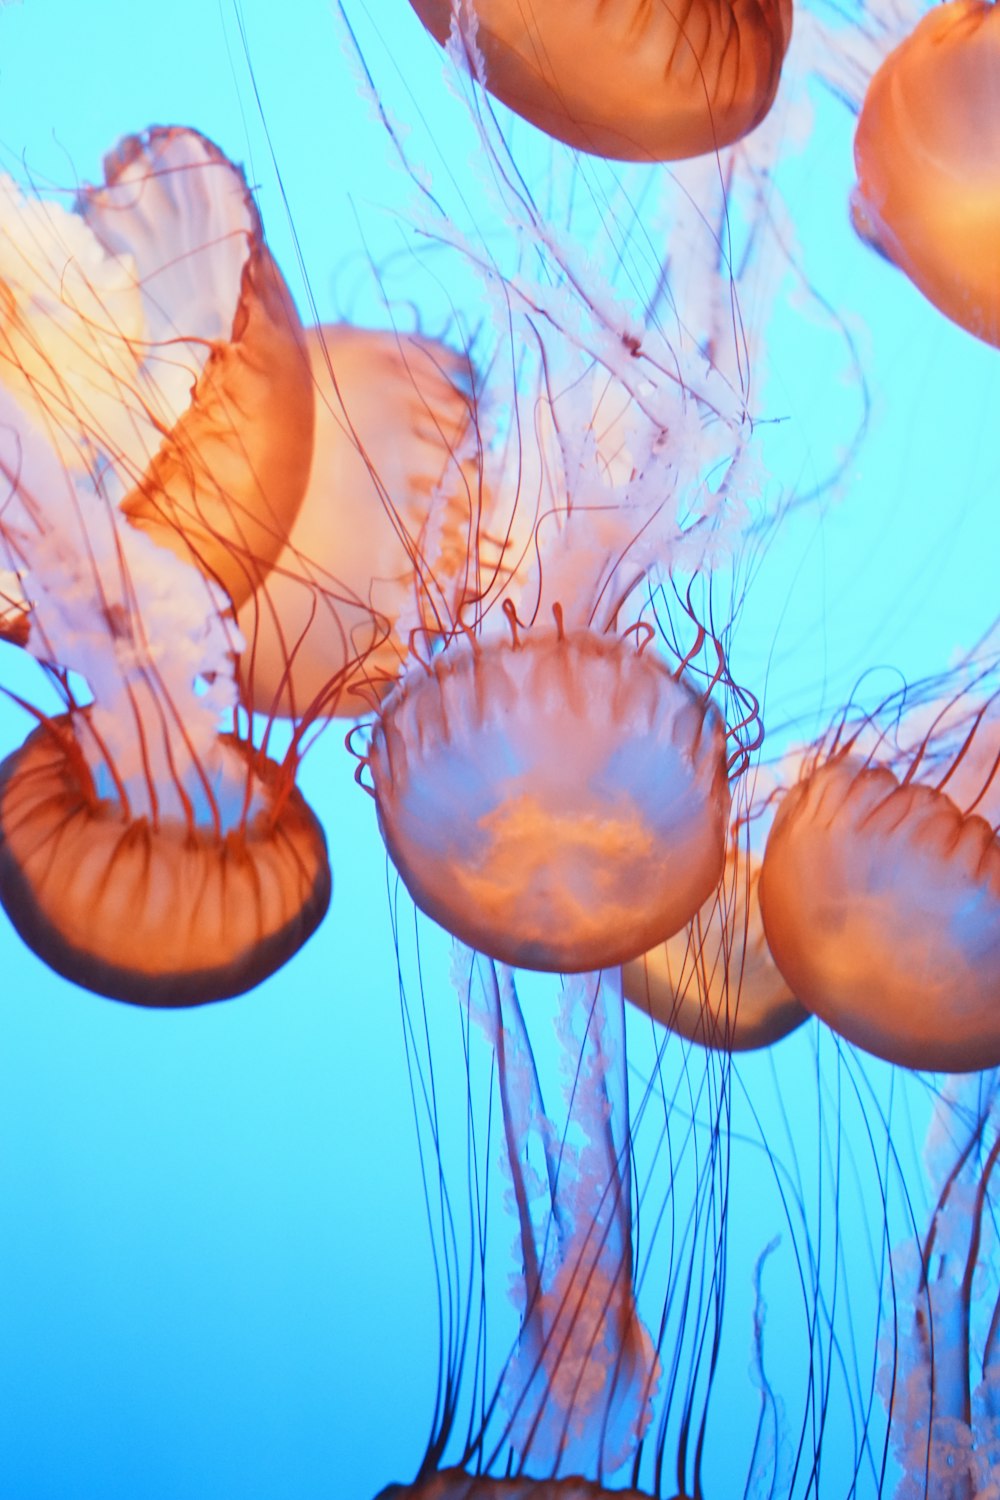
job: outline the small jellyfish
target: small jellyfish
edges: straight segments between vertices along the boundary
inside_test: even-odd
[[[674,1032],[701,1045],[730,1052],[745,1051],[772,1045],[805,1021],[809,1015],[795,999],[773,962],[764,936],[758,898],[760,860],[732,838],[727,852],[725,873],[719,887],[687,927],[650,952],[623,966],[624,997]]]
[[[243,992],[282,964],[311,934],[327,909],[331,885],[323,831],[294,786],[295,756],[277,766],[237,734],[219,733],[225,714],[235,723],[234,643],[224,587],[260,564],[263,540],[278,522],[269,512],[253,536],[238,492],[235,522],[226,528],[228,482],[242,476],[263,503],[256,479],[276,466],[289,434],[279,428],[271,450],[255,406],[244,412],[219,372],[249,356],[225,345],[227,330],[260,326],[245,299],[254,280],[256,219],[240,173],[193,131],[161,130],[127,140],[109,159],[112,188],[83,198],[77,215],[1,183],[5,212],[0,237],[0,473],[5,483],[0,548],[29,614],[26,648],[46,672],[66,711],[57,717],[33,709],[38,728],[0,767],[0,898],[19,934],[52,968],[97,993],[149,1006],[193,1005]],[[291,304],[281,299],[280,323],[293,373],[300,364]],[[256,369],[249,388],[261,402],[271,379],[284,379]],[[191,410],[208,385],[208,425]],[[284,494],[292,511],[300,498],[294,483]]]
[[[316,396],[316,430],[306,494],[285,546],[254,595],[242,607],[237,618],[247,643],[241,663],[247,701],[258,713],[295,717],[307,712],[354,717],[369,712],[397,678],[406,659],[410,632],[418,628],[432,636],[438,619],[447,627],[457,614],[464,595],[478,588],[479,488],[474,468],[478,437],[469,361],[441,344],[419,336],[337,325],[308,330],[306,339]]]
[[[445,43],[454,24],[471,61],[489,90],[506,105],[554,138],[598,156],[631,161],[677,160],[714,152],[742,137],[764,118],[773,102],[792,29],[791,0],[730,0],[679,11],[664,4],[636,4],[634,0],[576,6],[557,0],[459,0],[410,0],[417,15],[439,42]]]
[[[936,307],[952,320],[989,344],[1000,345],[1000,116],[995,105],[1000,83],[1000,11],[985,0],[952,0],[931,10],[877,70],[865,94],[855,137],[856,186],[851,199],[853,221],[857,231],[901,269]]]
[[[1000,979],[1000,847],[993,827],[969,804],[960,805],[948,794],[948,769],[932,784],[918,779],[926,748],[917,751],[902,774],[857,752],[857,734],[824,759],[820,756],[781,800],[765,851],[758,890],[765,933],[774,960],[796,997],[836,1031],[865,1050],[909,1068],[957,1071],[979,1070],[1000,1063],[1000,1014],[996,1001]]]

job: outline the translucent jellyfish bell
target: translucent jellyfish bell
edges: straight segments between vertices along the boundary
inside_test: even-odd
[[[631,641],[587,631],[535,628],[524,636],[487,646],[457,641],[422,671],[410,674],[386,701],[371,743],[369,762],[381,829],[390,854],[418,906],[469,945],[516,966],[564,972],[594,971],[636,956],[684,925],[718,883],[724,860],[729,801],[724,730],[720,715],[651,652],[639,653]]]
[[[765,851],[759,890],[765,935],[776,964],[798,999],[839,1033],[866,1050],[907,1067],[951,1071],[977,1070],[1000,1063],[1000,847],[991,825],[974,812],[966,815],[944,790],[897,777],[892,770],[840,752],[808,773],[781,801]]]
[[[722,882],[691,923],[657,948],[623,966],[623,988],[626,999],[674,1032],[701,1045],[730,1052],[743,1051],[772,1045],[805,1021],[809,1014],[795,999],[775,965],[764,936],[758,897],[760,859],[730,840]]]
[[[466,0],[410,0],[425,26],[442,43],[447,41],[454,16],[465,46],[493,95],[550,135],[582,150],[605,157],[639,161],[665,161],[711,153],[739,139],[764,118],[774,98],[792,27],[791,0],[740,0],[679,11],[665,4],[638,6],[627,0],[580,7],[561,0]]]
[[[930,10],[872,77],[859,117],[855,141],[857,185],[852,196],[852,216],[858,232],[897,265],[946,316],[988,343],[1000,344],[1000,115],[995,104],[1000,86],[1000,10],[983,0],[953,0]]]
[[[368,712],[397,678],[408,656],[410,630],[449,628],[466,593],[478,587],[479,488],[475,466],[478,439],[469,362],[442,344],[417,336],[338,325],[309,330],[306,337],[316,397],[316,433],[307,492],[286,544],[255,595],[242,606],[238,617],[247,645],[241,665],[247,699],[258,712],[293,716],[308,711],[351,717]]]
[[[85,219],[3,185],[7,213],[0,228],[0,273],[6,300],[0,373],[0,473],[6,481],[0,535],[4,558],[30,608],[27,648],[49,672],[67,711],[55,720],[38,713],[39,727],[0,769],[0,898],[20,935],[52,968],[90,989],[139,1004],[178,1006],[222,998],[254,986],[300,948],[327,910],[331,885],[323,832],[294,786],[294,759],[278,767],[234,735],[219,735],[220,717],[235,708],[234,635],[225,617],[229,605],[197,541],[180,540],[177,515],[190,502],[208,543],[258,557],[239,520],[233,533],[217,532],[208,517],[234,471],[241,472],[249,452],[264,461],[261,433],[247,437],[255,416],[222,403],[207,431],[186,402],[197,402],[217,358],[227,367],[226,345],[217,341],[199,378],[208,326],[224,328],[247,283],[246,191],[241,175],[192,132],[166,130],[128,141],[112,159],[139,173],[110,214],[119,247],[113,250]],[[139,492],[158,496],[149,513],[126,520],[121,502]],[[79,673],[94,699],[83,706],[66,673]],[[189,257],[206,273],[191,306]],[[196,466],[190,440],[197,429],[208,441]],[[161,465],[178,477],[178,489],[159,481]],[[162,174],[178,179],[161,193],[154,181]],[[228,216],[235,203],[239,222],[223,233]],[[245,306],[236,324],[255,317]]]

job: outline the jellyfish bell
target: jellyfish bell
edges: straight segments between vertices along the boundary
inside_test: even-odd
[[[1000,11],[983,0],[952,0],[929,11],[875,73],[866,92],[855,135],[856,184],[850,206],[856,230],[900,269],[947,317],[989,344],[1000,344],[1000,126],[995,102],[1000,82]]]
[[[265,243],[258,213],[241,171],[204,137],[190,129],[158,128],[123,139],[105,160],[105,183],[81,191],[77,210],[95,242],[110,258],[127,258],[132,265],[147,354],[133,390],[120,390],[121,411],[161,438],[155,445],[149,436],[119,505],[134,523],[218,582],[237,606],[252,592],[283,546],[305,491],[312,453],[315,402],[304,336],[290,293]]]
[[[427,337],[339,325],[310,329],[305,337],[316,395],[316,430],[307,492],[284,548],[237,617],[247,643],[241,666],[246,700],[257,712],[294,717],[308,710],[348,717],[368,713],[396,680],[407,657],[411,629],[431,633],[456,619],[464,593],[477,588],[480,489],[475,471],[477,430],[469,360]]]
[[[729,1052],[747,1051],[774,1044],[808,1019],[808,1012],[798,1003],[776,967],[765,940],[758,901],[760,859],[730,839],[722,882],[689,925],[662,944],[623,966],[623,988],[626,999],[672,1031],[699,1045]]]
[[[472,60],[480,59],[486,86],[503,103],[553,137],[585,152],[626,161],[667,161],[711,153],[741,138],[764,118],[773,102],[792,29],[791,0],[742,0],[680,13],[665,4],[641,6],[630,0],[566,5],[565,0],[458,0],[410,0],[419,18],[440,43],[447,43],[454,18]]]
[[[246,990],[284,962],[315,929],[330,899],[330,876],[323,833],[294,787],[294,757],[279,767],[218,726],[236,713],[235,645],[227,594],[181,548],[169,549],[123,514],[122,501],[162,453],[198,384],[180,351],[202,340],[197,328],[185,340],[184,273],[139,277],[136,266],[165,265],[168,255],[156,242],[156,224],[120,205],[119,231],[139,244],[136,253],[108,249],[81,216],[22,194],[6,179],[0,185],[9,212],[0,231],[0,270],[7,301],[0,341],[0,469],[4,487],[0,547],[15,597],[29,612],[25,647],[47,673],[66,709],[59,719],[35,712],[39,728],[3,764],[0,797],[0,897],[20,935],[58,972],[102,994],[146,1005],[193,1005]],[[184,178],[191,149],[200,158],[200,137],[154,132]],[[225,196],[234,191],[231,173],[199,178],[200,166],[186,179]],[[169,290],[182,302],[168,308]],[[228,430],[238,452],[241,434]]]
[[[468,945],[516,966],[570,973],[600,969],[640,954],[686,923],[718,883],[724,862],[729,795],[723,726],[719,714],[651,652],[641,652],[628,638],[535,626],[521,638],[454,642],[424,669],[411,670],[387,699],[374,730],[368,760],[380,825],[388,850],[418,906]]]
[[[44,723],[0,765],[0,901],[22,939],[50,968],[95,993],[149,1007],[186,1007],[231,997],[254,987],[294,955],[320,923],[330,900],[331,881],[323,831],[297,789],[283,786],[283,769],[239,742],[223,741],[229,779],[241,776],[253,798],[253,813],[220,831],[213,818],[136,817],[117,799],[99,796],[80,746],[87,729],[77,714]]]
[[[799,1001],[860,1048],[906,1067],[957,1072],[976,1070],[1000,1063],[1000,1012],[995,1001],[1000,983],[1000,846],[990,824],[974,813],[966,815],[945,791],[897,777],[892,770],[848,753],[837,753],[808,774],[781,799],[765,852],[758,890],[763,926],[775,963]]]
[[[487,1475],[472,1475],[461,1469],[448,1469],[411,1484],[390,1484],[379,1493],[375,1500],[649,1500],[636,1489],[609,1489],[593,1481],[572,1477],[539,1479],[525,1478],[497,1478]]]

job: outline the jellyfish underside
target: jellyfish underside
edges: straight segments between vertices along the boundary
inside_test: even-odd
[[[739,0],[734,4],[705,4],[680,13],[668,5],[643,5],[634,0],[568,6],[564,0],[477,0],[459,10],[470,44],[481,53],[487,88],[506,105],[550,135],[574,147],[603,157],[640,161],[676,160],[713,152],[739,139],[763,119],[773,100],[791,33],[792,7],[788,0]],[[410,0],[420,19],[439,42],[446,42],[452,22],[452,0]]]
[[[765,852],[759,890],[764,929],[775,962],[797,998],[835,1030],[864,1049],[906,1067],[961,1072],[995,1066],[1000,1060],[1000,849],[989,823],[974,813],[965,815],[945,792],[915,782],[901,783],[889,768],[871,766],[850,755],[837,755],[794,787],[782,800]]]
[[[855,159],[858,182],[852,196],[852,216],[857,231],[902,270],[943,314],[989,344],[1000,345],[1000,122],[995,103],[1000,83],[1000,11],[982,0],[952,0],[931,10],[877,71],[866,94],[855,136]]]
[[[519,641],[451,645],[427,670],[408,673],[383,707],[368,757],[383,838],[417,905],[469,946],[515,966],[568,973],[598,970],[636,956],[681,927],[714,889],[723,869],[729,796],[720,716],[650,653],[642,654],[628,641],[587,631],[568,632],[536,626]]]
[[[179,821],[130,817],[114,800],[98,798],[68,717],[43,725],[0,766],[0,900],[23,940],[55,971],[96,993],[148,1007],[183,1007],[223,999],[254,987],[295,953],[321,921],[330,900],[331,881],[323,831],[296,789],[282,793],[279,767],[234,741],[226,743],[268,804],[228,833]]]

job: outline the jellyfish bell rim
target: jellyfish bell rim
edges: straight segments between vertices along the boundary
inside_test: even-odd
[[[545,1477],[475,1475],[457,1467],[448,1467],[418,1478],[411,1483],[391,1483],[379,1492],[374,1500],[649,1500],[648,1496],[633,1488],[609,1489],[597,1481],[579,1476],[569,1475]]]
[[[256,987],[293,957],[317,929],[327,911],[333,891],[324,830],[297,788],[280,788],[281,767],[244,742],[227,735],[219,738],[243,759],[269,796],[279,789],[282,799],[280,815],[271,825],[261,812],[245,826],[219,838],[169,819],[156,830],[145,816],[129,821],[107,799],[95,800],[85,787],[71,750],[73,714],[42,723],[0,765],[0,903],[24,943],[54,972],[94,994],[141,1008],[163,1010],[186,1009],[233,998]],[[115,961],[115,930],[101,938],[99,915],[89,913],[94,947],[84,948],[47,908],[13,846],[16,837],[4,824],[18,776],[50,782],[50,801],[63,829],[80,813],[94,826],[121,829],[116,836],[123,853],[131,841],[145,844],[147,867],[155,871],[155,861],[183,849],[194,859],[207,852],[209,868],[199,896],[208,899],[212,858],[217,864],[219,885],[235,884],[235,864],[277,844],[276,829],[292,863],[304,871],[306,851],[316,864],[297,909],[254,939],[240,944],[225,963],[176,965],[168,971],[145,970]],[[264,872],[254,870],[261,889],[269,882]]]
[[[1000,1018],[994,998],[1000,975],[1000,846],[989,823],[974,813],[966,814],[942,791],[921,783],[900,781],[892,770],[842,752],[812,770],[787,792],[777,810],[764,855],[758,891],[765,934],[775,963],[799,1001],[845,1040],[890,1063],[921,1071],[973,1072],[1000,1064]],[[983,941],[961,948],[962,931],[949,931],[949,914],[963,915],[963,899],[980,894],[995,907]],[[928,866],[936,872],[932,896],[917,900],[899,916],[879,897],[897,897],[901,880],[916,880]],[[978,957],[992,976],[993,1003],[979,995],[972,963]],[[826,883],[839,882],[824,904],[808,871],[821,861]],[[847,888],[847,873],[870,877],[859,903]],[[920,1010],[921,1000],[947,999],[951,1007],[939,1014],[931,1004]],[[924,963],[913,969],[916,938],[924,945]],[[833,833],[837,811],[845,812],[840,835]],[[947,858],[953,859],[951,887],[944,879]],[[918,925],[906,941],[905,916]],[[833,941],[838,941],[838,959],[831,958]]]
[[[646,652],[624,636],[537,626],[511,638],[458,638],[425,666],[410,669],[388,696],[375,723],[367,757],[380,830],[391,858],[416,905],[465,944],[498,961],[542,972],[592,972],[635,958],[684,925],[717,885],[724,867],[729,797],[722,715],[652,651]],[[460,788],[463,804],[457,811],[447,790],[436,807],[437,785]],[[666,771],[679,769],[683,781],[668,797]],[[660,852],[665,827],[677,835],[667,859]],[[596,715],[590,699],[604,689],[611,698]],[[531,701],[541,701],[545,728],[531,714]],[[499,792],[490,778],[490,754],[499,768]],[[703,811],[707,832],[693,826]],[[617,731],[612,753],[601,755]]]

